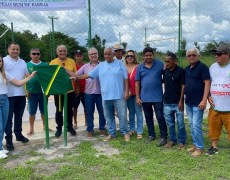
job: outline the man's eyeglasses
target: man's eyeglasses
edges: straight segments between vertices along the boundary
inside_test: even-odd
[[[134,56],[132,55],[127,55],[126,58],[134,58]]]
[[[194,54],[191,54],[187,55],[187,57],[196,57],[198,55]]]
[[[41,54],[39,53],[32,53],[30,54],[39,56]]]
[[[95,56],[99,54],[97,53],[88,54],[91,56]]]

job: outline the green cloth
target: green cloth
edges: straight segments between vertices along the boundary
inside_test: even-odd
[[[37,76],[34,77],[26,83],[26,89],[29,93],[36,94],[42,93],[41,85],[40,84]],[[31,61],[27,63],[27,68],[29,73],[31,74],[34,70],[34,66],[48,66],[48,63],[44,62],[41,61],[39,64],[35,64]]]
[[[73,89],[72,83],[69,76],[66,72],[64,68],[57,65],[51,65],[49,66],[35,66],[34,69],[37,73],[36,75],[42,87],[43,93],[46,95],[53,95],[64,94],[68,92],[68,91],[72,91]],[[54,78],[54,79],[53,83],[51,83],[53,76]],[[54,77],[56,70],[57,72],[56,76]],[[58,72],[57,70],[59,69],[57,68],[60,68]],[[50,90],[49,88],[50,86]]]

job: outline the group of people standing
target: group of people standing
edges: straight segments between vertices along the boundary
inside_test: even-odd
[[[94,137],[94,114],[96,105],[99,116],[99,134],[105,142],[116,138],[116,115],[119,121],[119,129],[126,142],[130,141],[130,136],[136,135],[136,139],[141,139],[143,135],[143,111],[148,129],[148,135],[147,142],[150,143],[156,139],[156,135],[154,125],[154,111],[157,120],[160,132],[160,140],[157,146],[163,146],[166,148],[170,148],[178,144],[178,150],[184,150],[187,139],[184,120],[184,109],[186,109],[190,125],[190,129],[193,142],[192,146],[186,150],[193,156],[198,158],[204,151],[204,142],[202,130],[203,113],[209,100],[211,107],[208,118],[209,124],[209,136],[212,141],[212,146],[207,152],[208,156],[218,153],[217,143],[220,137],[223,124],[228,132],[228,137],[230,140],[230,65],[229,60],[230,50],[227,44],[220,44],[213,52],[217,61],[209,69],[206,65],[199,61],[200,52],[196,48],[187,50],[186,55],[189,65],[184,69],[178,66],[176,54],[167,51],[165,58],[165,64],[154,57],[154,50],[150,47],[145,47],[142,54],[143,62],[139,63],[135,50],[128,50],[124,55],[123,50],[120,44],[115,44],[114,47],[109,47],[104,49],[104,61],[99,61],[98,57],[98,52],[96,48],[90,48],[88,51],[89,62],[85,64],[82,61],[83,54],[79,49],[74,53],[75,61],[67,57],[68,53],[66,46],[60,45],[56,48],[57,58],[51,61],[49,65],[61,65],[71,77],[74,89],[67,94],[68,101],[67,124],[67,129],[70,134],[76,136],[77,120],[77,109],[81,100],[84,107],[87,129],[87,137],[90,138]],[[23,84],[27,83],[26,89],[28,95],[30,130],[27,135],[34,134],[34,123],[36,111],[39,105],[44,128],[44,106],[42,92],[40,85],[33,71],[33,66],[39,65],[44,66],[48,65],[40,60],[40,50],[36,48],[31,49],[30,53],[31,61],[26,64],[25,61],[19,58],[20,48],[17,43],[11,43],[8,48],[9,55],[0,60],[0,82],[1,86],[0,95],[0,158],[5,158],[7,153],[14,148],[12,140],[12,120],[14,115],[14,132],[16,136],[16,140],[25,143],[29,141],[26,137],[22,135],[22,116],[25,108],[26,100]],[[63,95],[55,95],[54,98],[56,109],[55,118],[57,126],[55,136],[60,137],[62,133],[63,119]],[[5,130],[6,137],[6,146],[7,150],[3,149],[2,141]],[[108,136],[106,132],[106,125],[107,123]],[[167,130],[169,128],[169,139]],[[186,108],[183,107],[185,102]]]

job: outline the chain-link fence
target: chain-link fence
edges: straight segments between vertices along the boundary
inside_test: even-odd
[[[97,34],[99,38],[101,47],[104,47],[102,40],[106,40],[105,46],[110,46],[117,42],[127,45],[127,49],[133,49],[139,52],[147,45],[154,47],[159,51],[164,52],[168,50],[177,52],[178,48],[179,0],[167,0],[163,1],[157,0],[93,0],[89,1],[91,5],[91,29],[92,39]],[[0,10],[1,14],[0,22],[3,24],[0,27],[0,34],[4,33],[7,28],[11,29],[6,34],[1,37],[0,41],[1,53],[5,56],[7,48],[7,44],[13,39],[21,45],[21,56],[26,59],[29,58],[27,55],[31,46],[38,46],[43,52],[45,60],[48,61],[53,58],[53,52],[52,47],[62,43],[67,45],[70,52],[79,48],[86,51],[89,34],[89,10],[88,6],[83,9],[60,11],[36,11]],[[222,0],[217,1],[213,0],[209,1],[205,0],[202,1],[198,0],[188,1],[181,1],[181,17],[182,33],[181,37],[182,42],[181,47],[183,49],[194,46],[194,41],[202,51],[206,51],[208,45],[222,41],[228,41],[230,38],[229,28],[230,30],[230,1]],[[52,32],[53,28],[55,32],[55,44],[53,44],[52,37]]]

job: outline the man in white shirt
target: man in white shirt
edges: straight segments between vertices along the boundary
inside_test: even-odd
[[[13,115],[14,117],[14,133],[16,137],[16,141],[20,141],[23,143],[27,143],[29,140],[25,137],[22,134],[22,118],[24,111],[26,103],[26,96],[25,91],[23,86],[21,87],[16,86],[9,82],[7,86],[8,86],[7,95],[8,93],[9,105],[9,113],[7,123],[5,129],[6,147],[8,151],[14,150],[14,148],[12,140],[12,135]],[[28,73],[27,66],[24,60],[20,59],[19,55],[20,53],[20,46],[16,43],[11,43],[8,47],[8,54],[10,54],[3,58],[4,62],[5,71],[13,76],[15,79],[20,80],[24,79],[25,77]]]
[[[222,128],[224,125],[228,134],[228,138],[230,141],[230,56],[230,46],[224,43],[220,43],[218,47],[217,48],[213,50],[214,56],[215,54],[216,61],[215,63],[211,65],[210,70],[211,82],[210,95],[208,99],[211,106],[208,117],[209,133],[209,137],[211,140],[211,146],[208,150],[206,154],[210,156],[220,153],[218,149],[217,144],[221,135]]]

